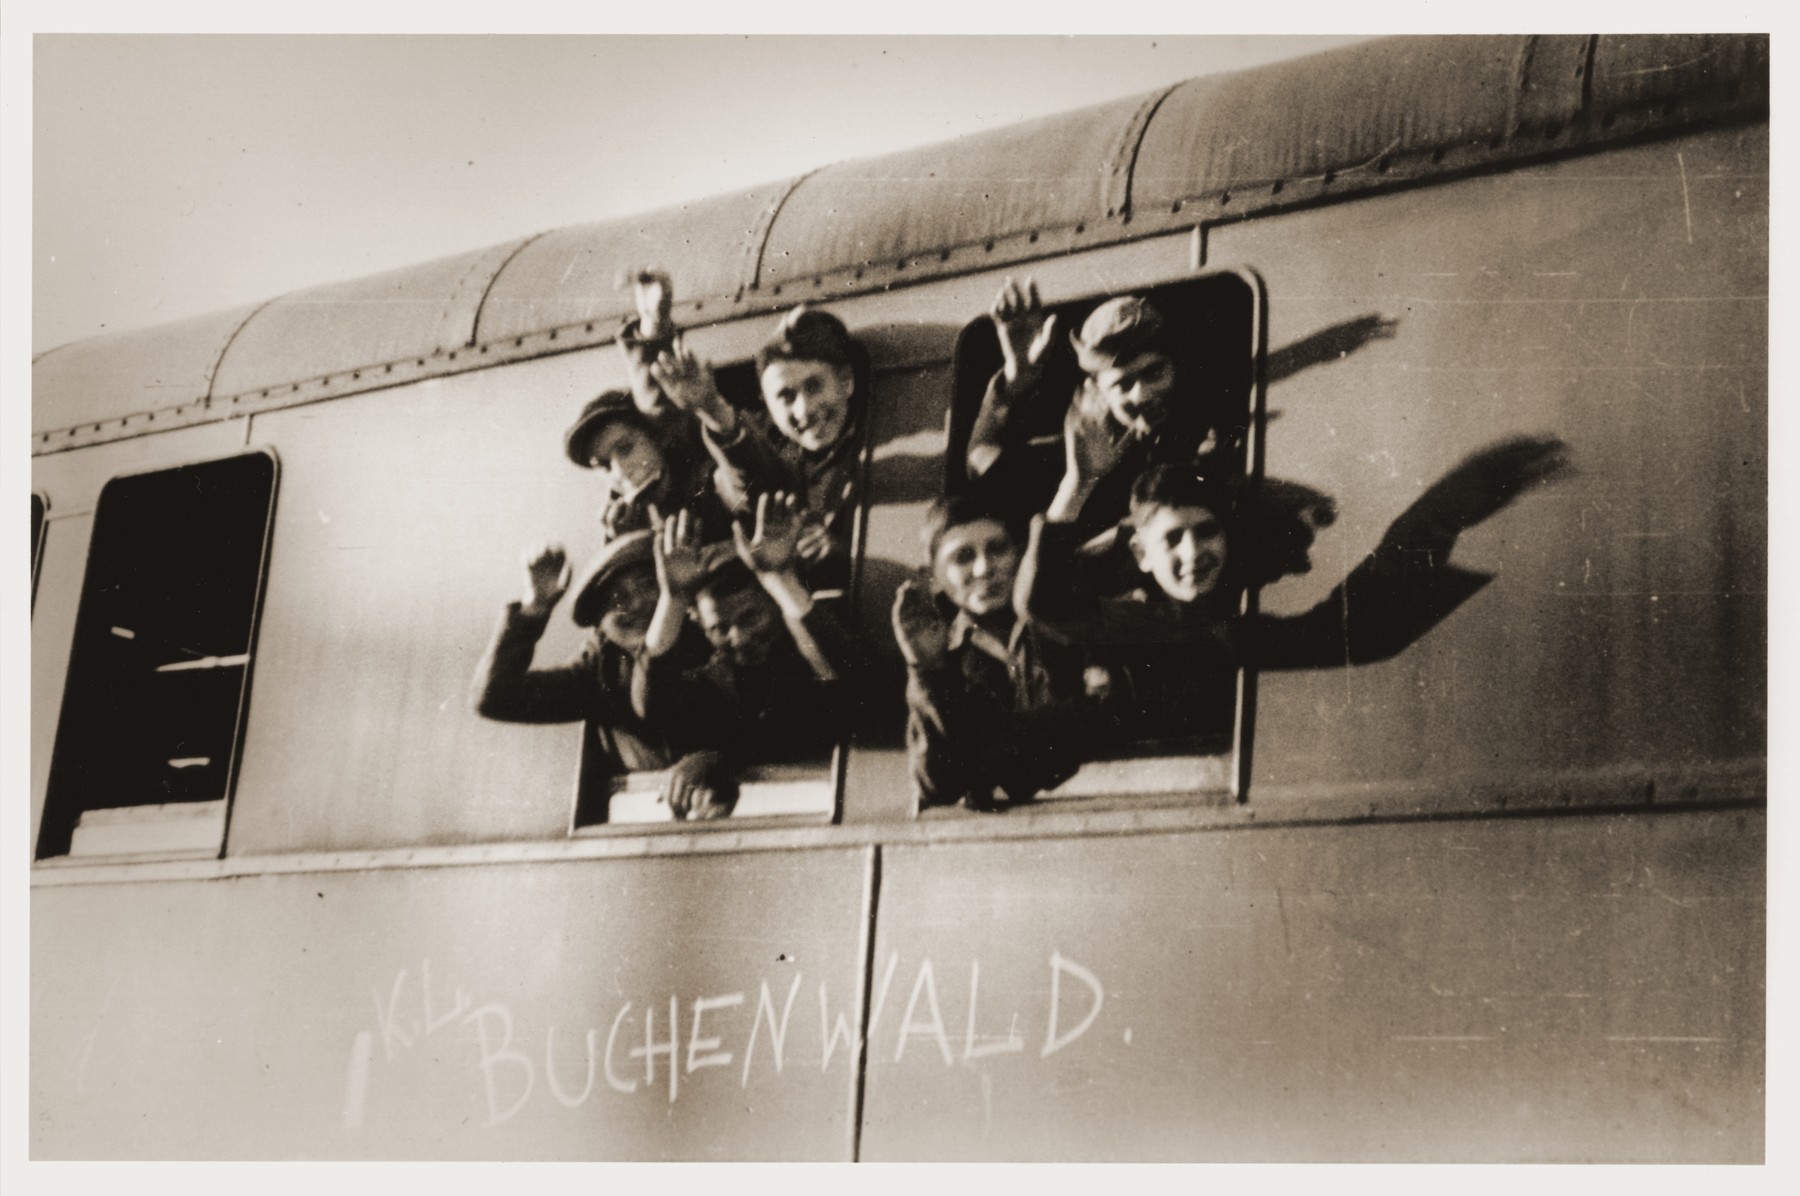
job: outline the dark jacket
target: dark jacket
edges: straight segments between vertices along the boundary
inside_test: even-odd
[[[1015,802],[1062,783],[1118,733],[1109,676],[1091,671],[1094,661],[1084,647],[1048,639],[1026,621],[1014,621],[1005,643],[940,600],[950,643],[945,659],[934,667],[909,667],[906,690],[909,762],[921,805],[965,802],[976,809],[992,805],[996,788]]]
[[[1098,660],[1117,671],[1122,689],[1121,713],[1133,739],[1229,736],[1235,711],[1237,670],[1243,667],[1280,670],[1344,667],[1389,659],[1418,640],[1492,579],[1454,565],[1388,542],[1360,562],[1326,598],[1300,615],[1240,617],[1236,612],[1237,586],[1225,584],[1216,600],[1182,604],[1157,591],[1110,598],[1098,596],[1072,583],[1072,559],[1081,537],[1072,525],[1046,524],[1022,560],[1020,592],[1030,622],[1049,640],[1088,647]]]
[[[632,706],[632,685],[637,662],[625,650],[595,634],[574,660],[548,668],[531,669],[532,656],[550,615],[527,615],[516,601],[508,604],[503,619],[476,672],[473,695],[476,713],[497,721],[531,724],[585,723],[607,760],[609,772],[648,771],[666,768],[671,761],[666,742]]]
[[[726,766],[734,768],[749,764],[811,762],[829,755],[849,726],[852,689],[848,680],[862,668],[858,649],[829,603],[819,602],[806,614],[800,630],[809,647],[803,651],[790,633],[775,644],[766,660],[756,667],[738,665],[722,650],[699,664],[673,653],[646,662],[636,686],[636,702],[646,718],[666,733],[673,758],[697,751],[719,751]]]
[[[739,412],[739,436],[726,443],[703,430],[702,439],[714,463],[713,482],[724,505],[739,516],[752,516],[759,495],[780,491],[795,494],[809,517],[823,523],[829,536],[829,551],[803,563],[803,578],[810,590],[842,590],[848,585],[850,548],[860,480],[866,383],[859,379],[856,405],[838,441],[824,453],[811,453],[781,435],[764,415]]]

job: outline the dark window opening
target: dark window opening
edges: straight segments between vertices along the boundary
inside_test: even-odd
[[[271,456],[259,453],[112,480],[103,490],[97,506],[37,849],[37,857],[153,851],[216,855],[220,848],[247,694],[277,466]]]
[[[42,496],[32,493],[31,499],[30,579],[31,583],[31,600],[34,607],[36,589],[44,542],[46,503]]]
[[[1166,598],[1134,550],[1127,516],[1132,483],[1149,463],[1188,464],[1229,495],[1226,524],[1239,527],[1250,502],[1260,327],[1258,287],[1244,275],[1222,274],[1137,291],[1162,316],[1163,330],[1153,343],[1171,362],[1176,382],[1171,401],[1142,458],[1131,457],[1092,492],[1080,522],[1081,549],[1059,576],[1088,598],[1155,604]],[[1195,667],[1182,648],[1165,654],[1139,644],[1127,650],[1095,650],[1089,659],[1109,669],[1096,675],[1112,695],[1108,716],[1117,723],[1074,776],[1039,793],[1045,798],[1124,793],[1224,791],[1234,788],[1232,759],[1247,711],[1247,679],[1236,666]],[[968,453],[985,395],[1004,362],[994,320],[981,317],[965,327],[957,340],[944,481],[946,495],[987,495],[1020,518],[1046,510],[1064,470],[1064,420],[1086,377],[1070,340],[1097,307],[1118,296],[1103,294],[1045,308],[1057,321],[1034,399],[1015,405],[1005,457],[983,474]],[[1232,556],[1243,546],[1234,532],[1215,607],[1241,613],[1251,597]]]

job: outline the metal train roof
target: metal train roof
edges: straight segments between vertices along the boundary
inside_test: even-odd
[[[33,450],[39,454],[579,348],[611,340],[631,303],[612,283],[625,264],[655,260],[678,280],[680,321],[692,325],[809,300],[819,301],[1376,190],[1688,128],[1767,118],[1770,43],[1761,35],[1399,37],[1233,73],[914,150],[829,166],[804,176],[640,216],[573,226],[396,271],[292,293],[260,305],[77,342],[47,351],[34,361]]]

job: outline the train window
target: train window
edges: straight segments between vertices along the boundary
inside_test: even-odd
[[[802,818],[811,820],[830,816],[835,806],[829,758],[810,762],[746,766],[736,770],[731,782],[737,791],[730,815],[734,823],[749,818]],[[603,821],[610,826],[669,822],[676,819],[666,795],[670,775],[667,770],[628,773],[613,780],[608,787]],[[597,819],[578,816],[577,827],[593,824]]]
[[[720,450],[715,491],[687,507],[699,529],[682,552],[691,552],[694,577],[682,629],[672,647],[632,668],[633,709],[608,724],[590,709],[572,829],[656,822],[759,818],[829,819],[836,809],[835,758],[852,704],[844,693],[859,656],[844,615],[861,485],[864,431],[871,381],[865,354],[857,347],[855,367],[846,367],[851,407],[840,419],[798,401],[792,414],[765,407],[760,380],[748,361],[717,367],[714,379],[739,421],[738,436]],[[662,600],[649,547],[635,548],[636,583],[619,560],[576,581],[575,619],[601,627],[592,651],[605,655],[615,634],[598,612],[609,604],[629,602],[633,584],[647,585]],[[745,537],[749,559],[734,544],[729,507]],[[793,509],[773,499],[776,491],[793,491]],[[812,444],[820,428],[831,430],[828,442]],[[659,755],[664,768],[643,767]]]
[[[31,581],[31,601],[35,604],[35,593],[44,540],[45,518],[47,505],[45,499],[37,493],[32,493],[31,499],[30,577]]]
[[[989,636],[988,655],[1012,654],[1014,703],[1032,717],[1010,712],[990,737],[1024,747],[975,782],[979,789],[1051,800],[1125,793],[1230,792],[1246,680],[1218,639],[1188,637],[1197,621],[1220,629],[1245,608],[1247,582],[1227,548],[1227,530],[1248,492],[1259,329],[1259,289],[1243,275],[1221,274],[1117,296],[1103,295],[1051,306],[1005,331],[997,318],[981,317],[964,328],[956,347],[945,483],[949,521],[989,516],[1023,558],[1032,617],[1007,636]],[[945,552],[959,541],[934,525],[934,600],[959,653],[981,641]],[[917,778],[934,717],[914,706],[912,740]],[[1011,335],[1017,361],[1041,345],[1041,355],[1006,385],[1002,335]],[[1066,436],[1092,437],[1085,468],[1069,471]],[[1025,553],[1029,520],[1048,513],[1035,553]]]
[[[275,486],[276,464],[271,454],[253,454],[112,479],[98,501],[36,853],[38,858],[104,856],[208,857],[221,851],[245,708]]]

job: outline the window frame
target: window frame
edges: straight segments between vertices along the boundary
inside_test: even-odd
[[[35,490],[30,493],[34,506],[34,524],[31,544],[29,606],[34,611],[35,601],[50,520],[51,503],[48,496],[43,491]]]
[[[573,838],[641,834],[672,829],[701,831],[753,827],[830,826],[843,823],[847,757],[856,732],[849,726],[837,738],[822,768],[791,764],[745,765],[739,772],[739,799],[728,817],[679,821],[665,805],[652,817],[652,791],[659,793],[668,769],[607,772],[590,724],[584,724],[573,782],[566,836]],[[870,469],[875,445],[872,430],[880,370],[866,336],[851,328],[851,335],[871,352],[856,457],[856,498],[850,522],[850,572],[844,589],[813,591],[815,600],[837,602],[854,636],[855,604],[860,596],[869,502]],[[711,365],[720,393],[745,418],[767,418],[751,355]],[[823,797],[800,810],[782,809],[781,790],[800,784],[820,789]],[[627,818],[613,818],[613,800],[627,797]],[[794,776],[803,770],[812,777]]]
[[[43,811],[33,849],[33,867],[105,866],[123,863],[222,858],[226,853],[247,726],[281,483],[281,459],[273,446],[259,445],[220,455],[212,455],[111,475],[102,484],[94,502],[87,557],[74,620],[74,630],[43,798]],[[244,657],[241,669],[220,798],[120,806],[89,804],[86,800],[55,801],[58,762],[64,751],[71,715],[85,698],[75,673],[84,632],[83,615],[96,575],[95,545],[101,528],[108,490],[115,484],[259,456],[268,462],[268,475],[246,623]],[[196,811],[217,803],[217,841],[206,847],[130,846],[134,826],[143,828],[136,837],[148,839],[177,820],[204,816]],[[128,828],[112,836],[126,841],[117,852],[73,852],[75,834],[84,816],[104,813],[101,823]],[[61,838],[62,850],[45,855],[46,843]]]
[[[1198,804],[1243,804],[1248,800],[1254,745],[1257,675],[1254,665],[1239,665],[1235,680],[1235,699],[1229,749],[1212,755],[1149,751],[1087,762],[1065,785],[1041,794],[1014,815],[1151,799],[1184,797]],[[1071,313],[1083,316],[1098,304],[1122,295],[1156,295],[1230,278],[1242,284],[1248,292],[1247,342],[1250,353],[1241,408],[1234,403],[1230,410],[1241,415],[1241,442],[1235,454],[1236,472],[1252,505],[1261,494],[1265,465],[1268,291],[1262,276],[1247,266],[1206,269],[1164,281],[1084,294],[1044,305],[1046,312],[1062,314],[1054,335],[1065,338],[1080,323],[1068,318]],[[968,485],[965,462],[968,444],[989,373],[982,373],[976,385],[969,385],[973,341],[985,324],[988,338],[995,338],[990,317],[982,314],[964,324],[956,338],[952,364],[944,468],[944,494]],[[1175,778],[1192,772],[1196,763],[1204,763],[1206,772],[1223,773],[1223,785],[1197,788],[1191,781],[1177,785]],[[1239,617],[1252,620],[1258,611],[1260,587],[1251,581],[1239,593]],[[929,820],[971,815],[959,806],[921,809],[915,815]]]

